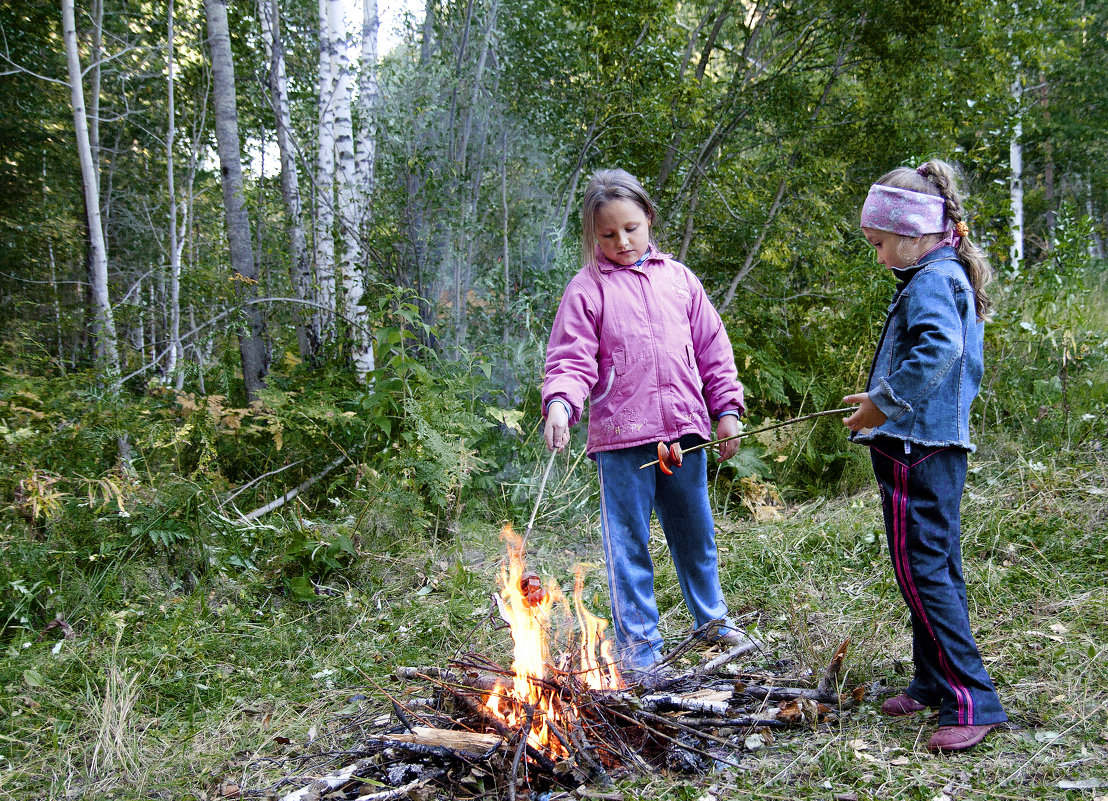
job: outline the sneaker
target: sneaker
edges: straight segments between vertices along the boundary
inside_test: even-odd
[[[931,738],[928,744],[928,750],[937,753],[946,753],[966,750],[980,743],[990,731],[999,724],[961,726],[955,725],[939,727]]]
[[[921,703],[904,693],[888,699],[881,706],[881,711],[885,714],[894,717],[902,717],[912,715],[930,708],[926,705]]]

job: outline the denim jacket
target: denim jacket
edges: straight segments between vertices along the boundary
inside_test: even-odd
[[[976,320],[974,291],[952,247],[944,246],[925,256],[917,265],[908,269],[893,298],[870,371],[867,390],[872,401],[888,418],[881,426],[852,434],[852,442],[867,443],[880,435],[928,446],[954,446],[975,451],[969,437],[969,409],[979,390],[983,371],[983,324]]]

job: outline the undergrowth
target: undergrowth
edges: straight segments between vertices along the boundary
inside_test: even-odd
[[[167,550],[143,550],[114,570],[84,551],[80,565],[48,533],[31,538],[12,520],[5,528],[3,549],[39,548],[45,576],[52,572],[51,625],[9,626],[0,673],[0,798],[211,799],[237,785],[258,797],[294,773],[297,755],[314,753],[353,711],[389,713],[388,696],[406,691],[390,677],[402,665],[445,665],[454,656],[472,650],[509,663],[509,644],[490,602],[504,546],[498,534],[502,520],[462,526],[453,537],[433,539],[425,532],[377,534],[353,510],[327,523],[283,514],[262,523],[226,525],[246,542],[266,527],[310,531],[322,540],[346,537],[350,559],[294,593],[264,563],[248,569],[217,561],[184,569]],[[843,689],[866,685],[870,700],[832,726],[788,733],[756,750],[735,755],[743,766],[700,777],[634,776],[620,781],[623,798],[971,798],[1082,797],[1065,786],[1094,786],[1108,757],[1108,603],[1102,534],[1108,524],[1108,466],[1101,452],[1027,453],[996,443],[976,454],[963,507],[965,564],[974,629],[1013,724],[967,755],[939,759],[923,748],[933,724],[924,718],[891,721],[876,714],[876,699],[907,682],[911,661],[907,617],[887,562],[876,492],[868,488],[840,498],[776,505],[756,522],[751,514],[720,516],[720,543],[723,584],[733,612],[767,641],[767,652],[751,661],[804,678],[819,672],[841,641],[851,638]],[[587,563],[586,602],[600,613],[606,610],[606,588],[595,521],[580,503],[592,466],[567,461],[556,470],[528,546],[530,566],[570,588],[574,563]],[[676,639],[690,626],[664,546],[656,545],[659,597],[666,637]],[[580,507],[571,522],[550,510]],[[94,527],[91,515],[67,525]],[[356,747],[331,737],[326,747]]]

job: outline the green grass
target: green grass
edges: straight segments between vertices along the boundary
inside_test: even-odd
[[[323,579],[319,601],[296,602],[273,570],[202,570],[195,543],[170,551],[147,548],[115,566],[84,562],[61,546],[76,537],[70,529],[30,533],[12,518],[1,536],[5,556],[33,545],[50,566],[56,595],[42,602],[49,614],[26,629],[11,629],[0,644],[0,799],[212,799],[228,782],[260,791],[295,773],[299,755],[354,747],[358,723],[390,712],[386,694],[407,691],[390,677],[398,665],[440,665],[469,650],[509,663],[507,635],[490,623],[490,601],[503,551],[498,520],[466,527],[447,541],[400,530],[387,535],[352,532],[357,514],[317,526],[319,531],[350,534],[359,556],[354,564]],[[925,718],[890,720],[879,715],[871,699],[830,726],[781,733],[763,749],[735,754],[742,767],[698,777],[657,775],[621,778],[623,798],[918,799],[1091,798],[1108,795],[1108,562],[1104,540],[1108,524],[1108,465],[1100,452],[1025,455],[997,444],[975,456],[963,508],[965,568],[978,643],[1013,723],[970,753],[947,758],[931,756],[924,747],[934,724]],[[770,642],[772,655],[750,663],[808,682],[847,636],[852,641],[843,676],[845,689],[866,684],[872,697],[905,684],[911,667],[907,616],[888,565],[876,491],[868,487],[845,498],[790,503],[779,520],[758,523],[732,515],[720,519],[721,573],[732,610]],[[586,503],[571,522],[540,520],[528,543],[530,566],[570,588],[574,563],[590,562],[585,598],[602,615],[608,606],[596,523]],[[660,537],[655,546],[664,633],[676,639],[690,624]],[[554,484],[546,505],[579,504],[579,488]],[[65,640],[63,628],[40,629],[56,613],[73,626],[74,638]],[[1106,783],[1090,792],[1059,787],[1059,783],[1096,779]]]

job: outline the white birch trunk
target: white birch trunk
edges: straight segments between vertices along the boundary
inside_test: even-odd
[[[1022,112],[1017,109],[1010,142],[1010,226],[1012,241],[1010,252],[1010,264],[1013,270],[1018,272],[1024,260],[1024,213],[1022,172],[1023,168],[1022,129]],[[1013,89],[1013,98],[1018,101],[1017,91]]]
[[[316,302],[311,256],[308,249],[303,220],[296,149],[293,134],[283,42],[281,38],[278,0],[259,0],[259,14],[262,20],[263,42],[270,60],[269,88],[276,121],[276,135],[280,155],[282,196],[288,221],[288,233],[290,245],[290,281],[298,300]],[[319,350],[319,334],[316,315],[302,308],[297,311],[297,332],[299,352],[302,359],[313,362],[317,359]]]
[[[1022,125],[1023,109],[1022,105],[1023,85],[1021,76],[1022,64],[1019,57],[1015,56],[1012,61],[1013,71],[1013,79],[1010,89],[1013,113],[1013,122],[1010,143],[1010,228],[1012,243],[1009,254],[1011,270],[1018,273],[1023,263],[1024,257],[1024,196],[1022,176],[1023,168]],[[1012,19],[1019,19],[1018,3],[1012,2]]]
[[[334,72],[336,77],[335,108],[336,148],[338,189],[337,194],[343,245],[341,266],[343,286],[344,314],[350,327],[351,361],[359,381],[365,383],[368,373],[374,369],[372,344],[366,311],[362,305],[365,289],[362,267],[361,234],[369,199],[358,182],[359,165],[356,159],[352,114],[353,76],[350,68],[347,47],[342,35],[343,25],[341,14],[336,17],[332,8],[329,20],[334,39],[339,45],[335,52]],[[362,64],[362,72],[375,70],[375,64]],[[375,54],[375,44],[370,51]],[[363,19],[363,35],[366,26]]]
[[[363,205],[363,224],[368,221],[370,201],[375,185],[377,119],[376,115],[380,95],[377,77],[379,18],[377,0],[363,0],[363,13],[358,102],[359,120],[356,153],[356,166],[357,182],[365,201]]]
[[[320,304],[323,308],[318,315],[321,337],[325,340],[333,340],[336,305],[335,248],[333,235],[335,203],[333,179],[335,167],[335,80],[333,64],[336,46],[329,21],[331,5],[341,11],[341,0],[319,0],[320,50],[318,83],[319,103],[315,199],[315,251],[316,273]]]
[[[93,161],[84,97],[76,31],[73,0],[62,0],[63,33],[66,51],[70,91],[78,153],[81,169],[89,236],[90,258],[90,293],[93,301],[97,358],[106,374],[113,391],[119,390],[120,370],[116,329],[108,292],[107,253],[102,224],[96,167]]]

